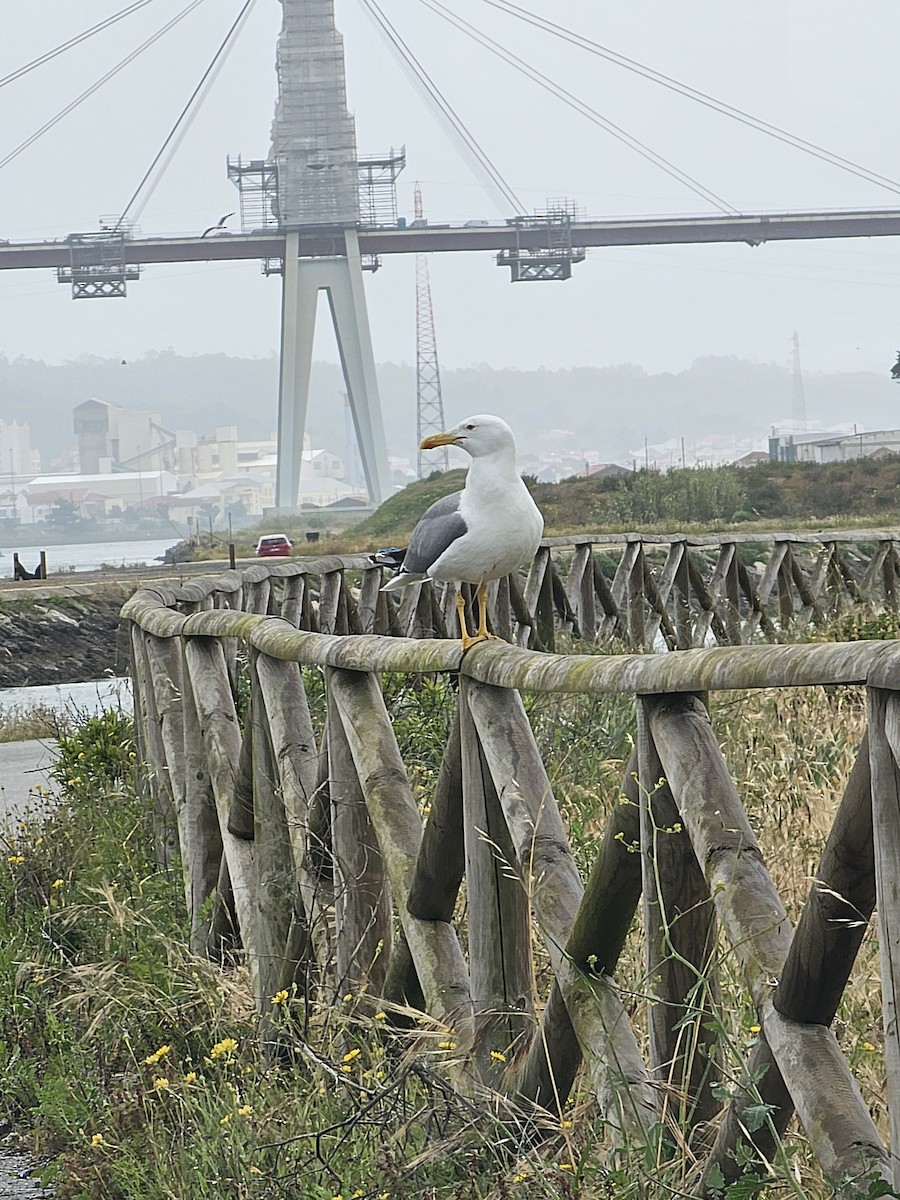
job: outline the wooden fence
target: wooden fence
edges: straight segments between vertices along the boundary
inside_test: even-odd
[[[519,1105],[560,1111],[582,1060],[603,1113],[619,1139],[648,1138],[675,1093],[689,1123],[700,1128],[718,1113],[715,1034],[695,987],[718,938],[738,957],[762,1032],[705,1160],[707,1180],[735,1177],[737,1143],[750,1137],[765,1157],[796,1111],[822,1167],[833,1180],[900,1179],[900,1162],[884,1145],[830,1028],[877,896],[892,1144],[900,1147],[900,1030],[897,1023],[900,921],[900,642],[699,648],[660,655],[556,656],[492,642],[462,653],[459,642],[307,633],[267,611],[270,597],[254,569],[195,580],[177,592],[151,588],[135,594],[122,609],[131,630],[138,744],[157,818],[161,859],[181,858],[193,948],[199,953],[241,952],[248,964],[265,1039],[270,996],[314,977],[331,997],[361,990],[420,1008],[448,1029],[458,1049],[460,1087],[492,1087]],[[799,924],[792,930],[718,745],[704,702],[711,690],[866,684],[869,726]],[[582,880],[519,692],[632,695],[637,707],[636,747],[621,787],[630,804],[616,805],[588,879]],[[423,824],[379,686],[384,672],[458,675],[458,711]],[[648,1060],[614,983],[615,967],[642,895],[651,993]],[[324,675],[328,719],[317,741],[304,685],[304,667]],[[555,976],[549,996],[534,996],[530,938],[537,928]],[[302,614],[307,595],[304,574],[286,574],[283,607]],[[323,571],[319,614],[336,611],[337,567]],[[751,1135],[745,1111],[772,1104],[772,1119]],[[363,580],[355,612],[373,612],[380,601]],[[454,922],[465,878],[467,952]],[[868,1183],[847,1183],[846,1194],[867,1194]]]
[[[568,633],[583,642],[639,649],[684,649],[712,644],[735,645],[790,640],[796,633],[862,605],[897,612],[900,607],[900,534],[860,530],[815,534],[788,533],[708,536],[626,534],[545,539],[527,571],[489,586],[489,618],[494,631],[516,644],[540,650],[554,651],[558,632]],[[452,638],[459,635],[452,589],[411,588],[402,601],[379,592],[384,572],[366,556],[333,556],[260,564],[243,571],[244,608],[257,612],[278,613],[301,629],[326,633],[374,633],[399,636]]]

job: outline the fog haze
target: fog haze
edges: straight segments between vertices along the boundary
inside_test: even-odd
[[[696,358],[727,356],[787,368],[792,330],[799,329],[805,371],[886,374],[900,345],[900,248],[894,238],[828,242],[594,250],[566,283],[514,285],[488,254],[433,256],[431,274],[439,356],[446,371],[473,367],[571,369],[633,363],[651,373],[688,371]],[[898,88],[895,58],[900,10],[865,0],[852,7],[828,1],[760,2],[751,10],[697,0],[616,5],[530,0],[530,8],[606,45],[888,176],[896,170],[893,133]],[[569,197],[591,216],[710,212],[710,205],[470,42],[419,2],[383,0],[383,8],[529,211],[543,208],[548,197]],[[96,228],[99,216],[121,212],[239,8],[239,3],[202,3],[181,25],[0,171],[0,237],[28,241]],[[900,195],[821,163],[513,19],[480,0],[455,0],[453,8],[742,211],[900,206]],[[58,363],[87,354],[130,362],[153,350],[268,358],[277,347],[280,287],[248,263],[149,267],[124,300],[74,304],[48,271],[0,273],[0,353]],[[239,205],[225,174],[226,154],[265,155],[275,98],[274,49],[282,11],[276,0],[257,0],[244,32],[139,221],[143,233],[198,232]],[[402,73],[356,0],[337,0],[337,21],[345,40],[349,97],[361,155],[405,144],[409,166],[399,181],[400,211],[411,216],[413,184],[421,182],[428,218],[441,221],[507,218]],[[179,0],[161,0],[0,91],[3,157],[181,7]],[[119,9],[121,0],[49,1],[23,9],[0,43],[0,77]],[[415,362],[414,260],[397,255],[366,281],[376,360],[381,364]],[[332,335],[321,317],[316,357],[337,362]],[[445,399],[449,420],[470,407],[454,387]],[[123,402],[112,383],[102,398]]]

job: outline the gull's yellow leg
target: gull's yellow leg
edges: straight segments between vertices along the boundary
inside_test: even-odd
[[[456,606],[461,637],[465,646],[466,639],[469,637],[465,613],[465,601],[461,591],[457,591],[455,604]]]
[[[456,597],[456,605],[461,635],[462,647],[464,651],[480,641],[484,640],[483,636],[477,633],[474,637],[469,635],[466,619],[465,608],[465,601],[460,590]]]
[[[480,640],[485,640],[490,637],[487,627],[487,594],[486,583],[479,584],[476,594],[479,611],[479,623],[476,633],[476,637]]]

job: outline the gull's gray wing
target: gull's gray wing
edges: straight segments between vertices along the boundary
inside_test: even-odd
[[[468,531],[468,526],[458,510],[462,491],[440,498],[426,510],[415,527],[401,569],[401,574],[425,574],[450,545]]]

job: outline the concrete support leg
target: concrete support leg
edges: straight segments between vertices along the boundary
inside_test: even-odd
[[[318,293],[320,289],[327,292],[345,382],[353,416],[368,491],[373,503],[381,503],[391,492],[386,448],[356,230],[345,232],[346,257],[303,260],[299,258],[299,232],[287,233],[284,259],[276,501],[278,508],[291,508],[297,505]]]

